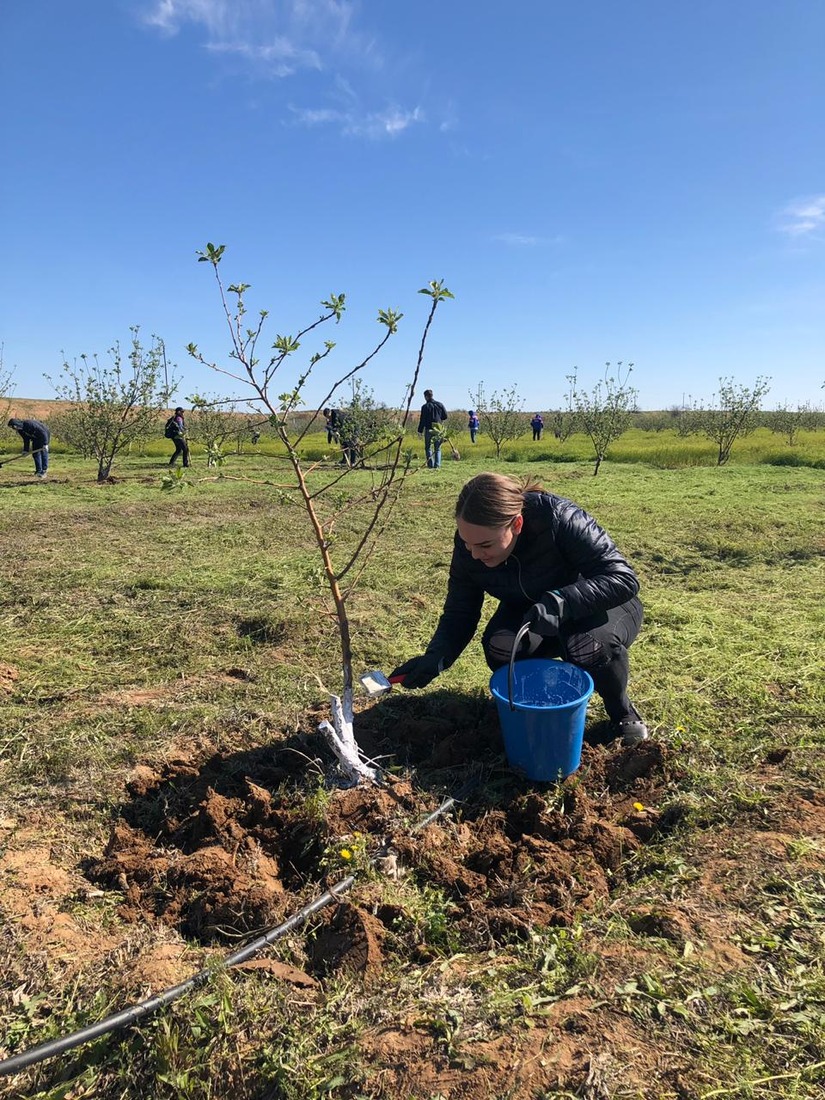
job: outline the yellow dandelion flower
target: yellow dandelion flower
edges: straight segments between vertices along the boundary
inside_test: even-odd
[[[637,801],[633,803],[633,808],[638,812],[642,812],[645,808],[642,803]]]
[[[340,856],[343,860],[348,861],[352,860],[353,856],[353,853],[350,849],[344,848],[340,850]]]

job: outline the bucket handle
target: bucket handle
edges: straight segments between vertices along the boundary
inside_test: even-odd
[[[529,629],[531,624],[528,622],[522,625],[515,636],[510,658],[508,670],[508,699],[511,712],[515,711],[516,707],[513,701],[513,681],[515,657],[518,649],[525,634]]]

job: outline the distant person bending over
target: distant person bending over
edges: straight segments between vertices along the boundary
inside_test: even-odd
[[[341,465],[355,466],[359,460],[359,450],[357,438],[348,438],[347,425],[347,416],[338,409],[324,408],[321,413],[325,416],[328,443],[336,442],[341,445],[342,451]]]
[[[480,424],[479,418],[474,410],[469,410],[468,415],[468,428],[471,440],[471,443],[475,443]]]
[[[342,418],[340,411],[337,409],[323,408],[322,413],[325,419],[325,426],[327,434],[327,439],[328,445],[338,441]]]
[[[497,473],[481,473],[465,484],[454,509],[457,523],[445,605],[437,627],[425,653],[400,665],[391,675],[403,677],[402,686],[411,689],[424,687],[456,660],[476,633],[486,592],[500,601],[480,639],[487,663],[494,670],[509,662],[516,635],[523,624],[530,624],[516,657],[559,657],[589,672],[603,701],[614,734],[627,746],[648,739],[648,728],[628,697],[629,648],[639,632],[643,616],[637,576],[607,533],[579,505],[544,490],[536,480],[519,481]]]
[[[23,438],[23,453],[32,453],[36,476],[41,479],[45,479],[48,470],[49,456],[50,428],[38,420],[10,418],[7,425],[14,430]]]
[[[188,443],[186,437],[186,429],[183,408],[177,407],[173,415],[167,422],[165,433],[175,444],[175,450],[169,461],[169,466],[173,466],[181,455],[183,468],[188,468],[190,464],[190,457]]]
[[[532,434],[533,441],[540,441],[543,429],[543,418],[540,413],[537,412],[531,420],[530,425],[532,429],[533,436]]]
[[[425,403],[421,408],[418,433],[424,435],[425,452],[428,468],[441,468],[441,454],[442,436],[440,432],[440,425],[448,420],[446,409],[441,402],[434,400],[432,389],[424,390]]]

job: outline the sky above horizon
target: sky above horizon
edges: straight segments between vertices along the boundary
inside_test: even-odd
[[[326,338],[338,342],[305,389],[311,406],[379,340],[378,309],[403,310],[401,329],[363,376],[378,400],[398,405],[415,363],[429,301],[416,292],[432,279],[443,279],[456,298],[441,305],[428,340],[421,379],[450,409],[467,408],[480,382],[488,393],[515,385],[528,410],[561,406],[574,368],[584,389],[603,378],[606,362],[631,363],[640,408],[658,409],[713,397],[721,377],[751,388],[759,375],[772,378],[765,406],[825,401],[825,5],[815,0],[703,0],[665,5],[659,0],[519,0],[505,8],[462,0],[410,4],[299,0],[33,0],[0,11],[0,93],[4,101],[0,342],[17,398],[51,398],[63,363],[129,343],[131,325],[161,337],[181,379],[177,401],[196,393],[247,396],[245,389],[187,357],[188,343],[230,370],[228,332],[211,268],[196,261],[207,241],[227,245],[220,271],[226,283],[249,283],[247,324],[268,309],[262,347],[313,322],[330,293],[347,293],[347,310],[340,324],[309,337],[282,378],[287,391]]]

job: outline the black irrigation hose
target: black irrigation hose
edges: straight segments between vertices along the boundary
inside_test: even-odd
[[[111,1032],[134,1024],[192,990],[207,983],[217,970],[238,965],[301,925],[310,917],[350,890],[356,880],[356,875],[349,875],[299,910],[284,922],[268,931],[224,959],[220,967],[212,966],[203,969],[185,981],[159,994],[76,1032],[44,1043],[0,1062],[0,1076],[7,1076]],[[467,784],[454,796],[445,799],[439,807],[428,815],[411,830],[412,835],[420,831],[450,809],[476,786],[478,781],[474,780]],[[384,853],[380,852],[372,860],[373,865]]]

